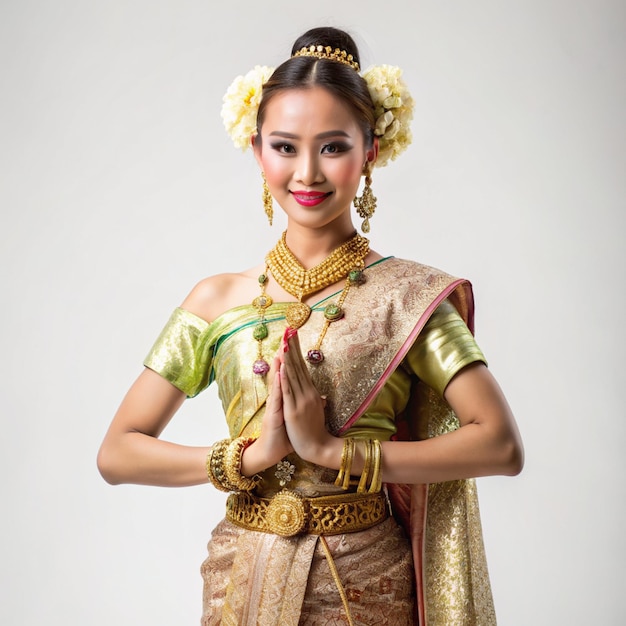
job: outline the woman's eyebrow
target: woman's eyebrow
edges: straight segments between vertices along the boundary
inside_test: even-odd
[[[335,137],[339,136],[348,138],[350,135],[346,131],[342,130],[333,130],[327,131],[315,135],[315,139],[323,139],[331,137]],[[274,136],[289,139],[300,139],[299,135],[291,133],[284,131],[277,130],[269,133],[269,136]]]

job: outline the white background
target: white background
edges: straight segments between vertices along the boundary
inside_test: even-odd
[[[292,41],[308,27],[330,24],[349,29],[362,47],[363,65],[386,63],[402,66],[416,101],[413,145],[398,161],[373,173],[379,209],[372,223],[372,246],[382,253],[418,260],[473,280],[477,301],[477,337],[518,418],[527,451],[527,466],[520,477],[479,480],[485,537],[498,616],[502,625],[626,624],[624,512],[624,321],[625,76],[623,71],[626,5],[618,0],[443,1],[277,2],[3,0],[0,6],[1,411],[2,557],[0,623],[8,625],[175,626],[199,623],[201,587],[199,570],[210,531],[222,514],[223,498],[208,487],[177,490],[106,485],[95,469],[96,452],[111,417],[170,312],[202,276],[241,269],[257,264],[281,233],[284,221],[269,229],[262,211],[260,177],[251,154],[234,150],[221,125],[221,97],[233,78],[259,64],[276,65],[287,57]],[[185,405],[164,435],[183,443],[208,444],[226,434],[214,389]]]

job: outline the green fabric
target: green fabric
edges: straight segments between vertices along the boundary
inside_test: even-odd
[[[197,395],[217,377],[223,405],[232,433],[240,434],[263,405],[267,394],[265,380],[250,373],[246,375],[242,363],[249,369],[257,356],[258,343],[252,338],[252,329],[259,319],[256,309],[248,304],[226,312],[211,324],[184,309],[176,308],[143,364],[158,373],[190,397]],[[432,388],[441,396],[452,377],[469,363],[486,360],[468,328],[452,304],[445,300],[431,317],[406,356],[402,364],[390,377],[367,410],[346,434],[357,437],[376,436],[381,439],[388,439],[396,433],[395,416],[403,411],[409,396],[412,376],[416,376]],[[285,326],[284,315],[287,303],[272,304],[266,315],[271,335],[262,343],[264,354],[269,355],[276,353]]]

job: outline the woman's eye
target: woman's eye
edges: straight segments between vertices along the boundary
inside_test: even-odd
[[[322,150],[322,154],[335,154],[346,151],[348,148],[348,146],[342,144],[334,143],[323,145]]]
[[[275,143],[277,144],[272,144],[272,148],[278,152],[281,153],[286,154],[290,154],[295,153],[295,149],[292,144],[282,143]]]

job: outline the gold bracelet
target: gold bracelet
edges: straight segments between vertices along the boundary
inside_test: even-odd
[[[364,440],[365,447],[364,456],[364,464],[363,469],[359,483],[357,489],[357,493],[363,493],[367,492],[367,486],[369,477],[372,467],[372,440]]]
[[[340,486],[346,491],[349,487],[350,479],[355,450],[355,439],[349,437],[344,440],[339,472],[335,481],[335,486]]]
[[[239,437],[233,440],[227,447],[224,459],[224,473],[226,478],[226,482],[231,486],[231,490],[242,491],[252,491],[258,484],[261,478],[258,474],[251,477],[244,476],[241,472],[241,466],[243,453],[247,447],[256,441],[256,438]]]
[[[221,491],[228,492],[233,490],[230,484],[228,484],[224,470],[224,458],[228,447],[230,443],[230,439],[225,439],[215,443],[212,447],[207,457],[206,465],[207,475],[211,484]]]
[[[371,493],[375,493],[381,490],[382,486],[382,446],[380,440],[372,440],[372,450],[373,454],[371,483],[368,492]]]

